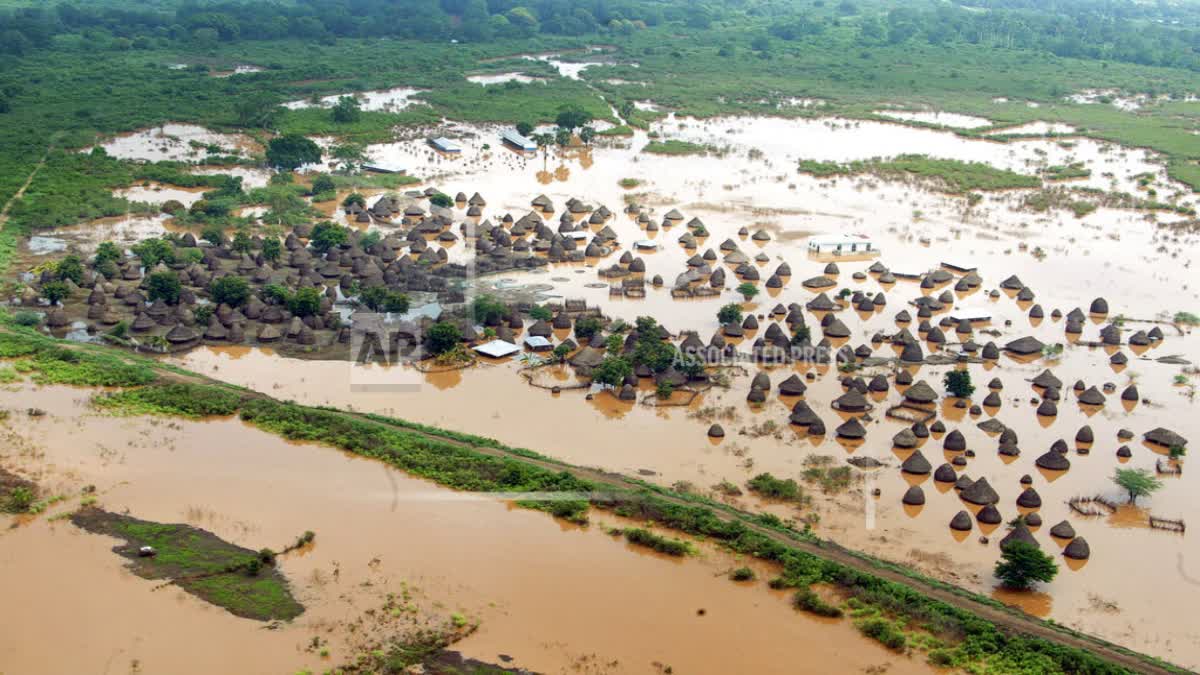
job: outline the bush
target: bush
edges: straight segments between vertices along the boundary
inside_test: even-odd
[[[219,304],[226,304],[235,308],[246,302],[250,295],[250,284],[245,278],[236,276],[225,276],[211,282],[209,292],[213,302]]]
[[[741,305],[737,303],[730,303],[721,307],[717,314],[718,321],[723,325],[734,323],[740,323],[743,317],[743,313]]]
[[[433,355],[438,355],[446,353],[457,347],[462,341],[462,335],[460,330],[456,325],[445,322],[439,322],[430,327],[426,336],[427,345]]]
[[[687,555],[691,549],[689,543],[679,540],[666,538],[642,528],[628,528],[624,530],[624,537],[633,544],[647,547],[668,555],[677,556]]]
[[[754,492],[768,498],[786,501],[800,501],[804,495],[802,489],[794,479],[780,479],[773,476],[769,473],[762,473],[751,479],[748,483],[748,488]]]
[[[323,254],[333,248],[344,244],[348,238],[348,229],[329,221],[324,221],[314,226],[309,243],[314,250]]]
[[[730,573],[730,579],[736,581],[750,581],[756,578],[754,571],[748,567],[741,567],[734,570]]]
[[[666,400],[670,398],[674,391],[674,387],[670,382],[663,381],[656,384],[656,395],[659,399]]]
[[[300,317],[304,317],[316,315],[320,311],[321,295],[319,291],[314,288],[300,288],[289,298],[287,303],[289,311],[294,315]]]
[[[797,591],[793,598],[793,605],[797,608],[820,616],[836,618],[840,617],[844,614],[841,609],[826,602],[816,593],[811,588],[805,587]]]
[[[582,339],[589,339],[599,333],[602,327],[602,324],[599,318],[589,316],[578,319],[575,324],[574,331],[577,338]]]
[[[42,285],[41,294],[52,306],[70,295],[70,290],[67,284],[62,281],[51,281]]]
[[[151,302],[161,300],[168,304],[177,304],[182,287],[177,274],[170,271],[161,271],[150,274],[146,281],[148,298]]]
[[[43,318],[41,313],[30,311],[19,311],[14,314],[12,319],[15,324],[22,326],[32,327],[40,325]]]
[[[970,373],[965,370],[953,370],[946,373],[944,377],[943,383],[946,388],[953,396],[961,398],[967,398],[974,392],[975,388],[972,383]]]
[[[903,632],[896,627],[892,622],[885,618],[877,616],[861,620],[855,624],[864,635],[878,641],[891,649],[898,651],[903,649],[906,644],[906,638]]]
[[[35,496],[33,492],[30,488],[23,486],[14,487],[9,493],[5,507],[6,510],[13,513],[27,513],[34,502]]]

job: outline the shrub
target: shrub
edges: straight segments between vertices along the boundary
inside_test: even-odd
[[[954,396],[960,398],[967,398],[976,390],[972,383],[970,373],[965,370],[951,370],[945,374],[943,383],[947,390]]]
[[[803,491],[797,482],[792,479],[779,479],[768,473],[762,473],[751,479],[747,484],[749,489],[754,492],[768,498],[787,501],[800,501],[803,496]]]
[[[67,284],[62,281],[51,281],[43,284],[41,291],[42,296],[47,299],[51,305],[55,305],[61,300],[70,296],[70,290]]]
[[[151,302],[161,300],[168,304],[177,304],[182,287],[177,274],[171,271],[161,271],[150,274],[146,281],[147,289],[147,297]]]
[[[820,616],[836,618],[840,617],[844,614],[841,609],[826,602],[816,593],[811,588],[805,587],[797,591],[793,598],[793,605],[797,608]]]
[[[742,282],[735,290],[744,297],[747,302],[759,294],[759,290],[752,282]]]
[[[864,619],[856,623],[860,631],[866,636],[876,640],[891,649],[898,651],[903,649],[906,644],[905,636],[892,622],[885,618],[876,616]]]
[[[430,327],[426,336],[427,345],[434,355],[439,355],[448,352],[458,346],[462,341],[462,335],[460,330],[456,325],[446,322],[439,322]]]
[[[723,306],[718,310],[717,317],[719,322],[723,325],[742,321],[743,313],[741,305],[737,303],[730,303]]]
[[[730,579],[736,581],[750,581],[756,578],[754,571],[748,567],[741,567],[734,570],[730,573]]]
[[[624,530],[624,537],[633,544],[647,547],[668,555],[677,556],[687,555],[691,549],[689,543],[679,540],[666,538],[642,528],[628,528]]]
[[[209,292],[213,302],[219,304],[226,304],[235,308],[246,302],[250,295],[250,287],[248,282],[245,278],[236,276],[225,276],[210,282]]]
[[[41,323],[43,316],[41,313],[30,311],[19,311],[14,314],[12,320],[18,325],[31,327],[39,325]]]
[[[294,315],[300,317],[305,317],[314,315],[320,312],[321,294],[316,288],[300,288],[288,300],[288,309]]]

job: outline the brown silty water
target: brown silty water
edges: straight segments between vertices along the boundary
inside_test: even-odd
[[[728,147],[723,155],[664,157],[638,152],[648,139],[640,135],[618,146],[527,157],[498,147],[493,128],[473,128],[459,159],[437,155],[415,140],[372,149],[395,156],[447,194],[480,192],[488,201],[483,217],[522,216],[535,195],[546,193],[560,210],[570,196],[619,212],[609,222],[625,251],[638,239],[651,238],[662,246],[654,253],[633,252],[667,283],[642,300],[610,299],[607,282],[596,273],[617,257],[479,280],[480,292],[536,291],[542,299],[581,298],[628,322],[640,315],[653,316],[674,333],[695,329],[705,341],[717,330],[716,309],[739,298],[729,289],[714,299],[673,300],[668,289],[690,256],[732,238],[750,257],[764,251],[770,261],[758,265],[764,279],[784,260],[793,268],[782,290],[767,289],[745,309],[762,315],[777,303],[806,302],[816,295],[799,282],[821,273],[826,261],[809,258],[804,245],[809,234],[855,232],[870,236],[884,251],[878,259],[895,272],[923,273],[945,262],[980,269],[982,288],[954,295],[953,308],[932,318],[971,311],[991,316],[972,337],[980,343],[1031,335],[1047,343],[1067,342],[1062,321],[1049,318],[1051,309],[1087,308],[1094,297],[1105,296],[1114,316],[1125,315],[1125,336],[1196,304],[1188,272],[1195,236],[1171,225],[1183,216],[1103,208],[1081,219],[1061,210],[1037,214],[1019,206],[1028,191],[990,193],[970,209],[963,198],[873,177],[818,179],[794,173],[795,158],[844,161],[912,151],[1032,172],[1043,166],[1083,160],[1093,173],[1080,184],[1133,191],[1138,174],[1151,173],[1160,197],[1194,205],[1194,198],[1170,183],[1152,154],[1077,138],[1068,148],[1047,140],[1002,144],[891,124],[761,119],[696,121],[669,119],[657,128],[667,136]],[[890,463],[844,495],[815,495],[812,508],[764,507],[799,518],[818,513],[817,531],[842,542],[988,593],[1003,527],[988,529],[989,545],[978,543],[980,525],[960,542],[946,525],[964,506],[954,494],[924,480],[928,503],[917,513],[906,513],[898,500],[910,483],[897,469],[905,454],[893,452],[890,439],[903,425],[881,414],[901,398],[894,388],[874,406],[866,440],[853,445],[833,438],[842,417],[828,406],[843,391],[834,367],[802,364],[770,370],[774,385],[792,372],[816,374],[805,398],[830,429],[816,440],[785,424],[793,399],[774,396],[756,410],[744,401],[755,366],[734,377],[729,391],[711,389],[684,409],[616,402],[610,394],[568,390],[557,396],[524,384],[517,361],[483,364],[468,370],[428,376],[398,368],[385,376],[422,385],[416,391],[354,392],[357,375],[346,363],[284,361],[266,351],[202,349],[180,359],[185,366],[276,395],[379,412],[494,438],[576,463],[643,475],[668,486],[683,480],[702,490],[724,479],[739,483],[760,472],[798,478],[809,455],[874,456]],[[1068,344],[1061,357],[969,365],[980,402],[992,376],[1004,381],[1003,406],[976,417],[949,406],[941,412],[948,427],[962,431],[976,456],[960,472],[987,478],[1000,494],[999,509],[1006,520],[1016,516],[1021,475],[1029,474],[1044,503],[1037,537],[1044,549],[1056,554],[1064,543],[1049,538],[1049,526],[1067,518],[1092,546],[1093,558],[1084,565],[1062,563],[1062,574],[1041,593],[997,595],[1031,611],[1187,665],[1200,663],[1200,648],[1185,620],[1186,607],[1197,598],[1200,558],[1188,537],[1127,524],[1146,524],[1146,517],[1124,508],[1111,518],[1086,519],[1071,514],[1066,499],[1099,494],[1121,498],[1108,479],[1117,466],[1153,469],[1162,455],[1141,443],[1141,434],[1160,425],[1195,439],[1197,429],[1185,367],[1154,360],[1172,354],[1194,359],[1199,352],[1191,329],[1161,325],[1167,339],[1147,350],[1120,348],[1132,360],[1124,367],[1109,366],[1109,350]],[[874,332],[895,333],[894,314],[922,293],[940,294],[954,282],[924,291],[913,281],[881,284],[876,273],[854,280],[872,261],[840,261],[836,287],[887,294],[887,305],[869,314],[846,309],[837,314],[851,329],[850,346],[867,343]],[[1038,419],[1029,400],[1039,394],[1028,381],[1047,366],[1067,384],[1117,385],[1102,410],[1083,410],[1066,390],[1057,419]],[[682,225],[647,233],[620,210],[627,197],[652,209],[656,223],[670,207],[703,220],[710,234],[694,252],[676,244]],[[1186,471],[1142,505],[1158,517],[1185,518],[1195,507]],[[1029,303],[986,294],[1014,272],[1034,291],[1048,318],[1028,319]],[[1018,432],[1022,454],[1007,464],[996,452],[997,440],[974,425],[993,416]],[[1060,437],[1072,445],[1070,471],[1060,476],[1044,476],[1032,462]],[[730,408],[737,414],[720,444],[707,440],[708,408]],[[1085,422],[1097,436],[1089,455],[1077,455],[1071,439]],[[1133,458],[1120,464],[1115,456],[1121,427],[1134,431]],[[1116,393],[1135,380],[1145,400],[1126,411]],[[935,467],[952,458],[934,437],[922,449]],[[913,374],[938,388],[948,366],[925,366]],[[1088,320],[1081,340],[1098,341],[1102,320]],[[740,227],[771,233],[767,243],[736,235]],[[872,346],[875,356],[896,355],[887,344]],[[623,177],[641,181],[631,192],[617,185]],[[782,431],[754,438],[770,420]],[[819,338],[819,317],[809,313],[808,324]],[[876,486],[882,491],[878,501],[864,498]],[[470,255],[459,241],[450,255]],[[766,322],[744,344],[763,334]],[[1182,373],[1188,385],[1172,384]]]
[[[13,609],[0,619],[0,660],[10,672],[271,673],[326,670],[353,658],[367,631],[385,634],[390,620],[371,615],[389,594],[411,599],[417,622],[443,623],[456,611],[481,624],[477,631],[453,647],[469,657],[542,672],[659,673],[668,665],[677,672],[829,672],[830,668],[911,673],[931,670],[921,660],[903,658],[860,636],[849,621],[828,621],[792,610],[787,595],[767,590],[764,580],[776,572],[752,562],[760,581],[733,584],[727,571],[747,563],[701,543],[697,555],[682,560],[645,552],[603,532],[609,526],[628,524],[599,513],[585,529],[493,499],[473,498],[408,476],[381,463],[320,446],[287,442],[231,419],[203,421],[111,417],[90,411],[91,390],[16,385],[0,390],[0,407],[13,411],[5,427],[4,466],[38,481],[44,494],[72,496],[36,518],[3,516],[6,526],[0,538],[0,588]],[[134,576],[110,549],[117,541],[85,532],[53,515],[73,509],[86,485],[93,485],[99,506],[147,520],[193,524],[241,546],[279,548],[307,529],[316,532],[316,542],[278,560],[305,612],[291,622],[273,626],[235,616],[172,587]],[[42,408],[44,417],[26,417],[28,407]]]

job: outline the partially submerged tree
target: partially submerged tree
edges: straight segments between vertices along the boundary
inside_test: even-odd
[[[994,572],[1005,587],[1021,590],[1028,589],[1036,582],[1050,582],[1057,574],[1058,568],[1054,560],[1035,545],[1022,541],[1013,541],[1002,548],[1001,560],[997,562]]]
[[[965,370],[953,370],[946,373],[944,377],[943,383],[946,388],[953,396],[961,398],[966,398],[971,396],[975,389],[972,383],[970,373]]]
[[[1143,469],[1117,469],[1112,479],[1115,484],[1127,492],[1131,503],[1135,503],[1138,497],[1148,496],[1162,487],[1162,483],[1147,471]]]

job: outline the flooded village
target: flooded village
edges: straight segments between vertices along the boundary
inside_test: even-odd
[[[141,178],[111,191],[127,211],[26,233],[12,251],[0,338],[0,500],[0,587],[16,611],[2,618],[0,672],[374,672],[633,673],[1186,672],[1200,667],[1200,634],[1189,612],[1200,596],[1200,547],[1191,531],[1200,498],[1187,458],[1200,432],[1195,400],[1200,374],[1197,196],[1156,150],[1112,142],[1047,116],[1022,125],[900,102],[854,116],[824,115],[819,97],[779,101],[806,114],[679,114],[633,78],[642,66],[607,46],[481,61],[466,81],[485,89],[565,80],[593,91],[647,89],[635,108],[573,126],[455,121],[397,126],[346,161],[339,136],[308,134],[319,160],[272,167],[265,157],[277,135],[176,121],[98,138],[70,151],[147,167],[168,164],[189,180]],[[429,83],[398,81],[376,90],[317,93],[282,104],[295,114],[325,114],[342,106],[385,115],[429,107]],[[995,632],[1045,643],[1033,653],[1071,649],[1115,670],[1018,658],[1019,647],[972,652]],[[1001,575],[1017,550],[1055,570],[1024,584]],[[208,74],[235,80],[265,71],[247,61]],[[205,205],[228,197],[235,205],[221,220],[204,221]],[[248,197],[284,185],[300,198]],[[1063,105],[1111,105],[1078,93]]]

